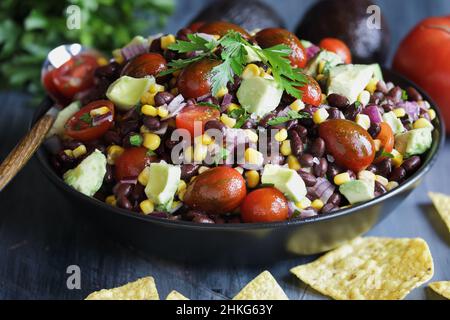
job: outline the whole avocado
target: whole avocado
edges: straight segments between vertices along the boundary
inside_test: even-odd
[[[199,22],[226,21],[238,25],[247,30],[261,29],[273,27],[284,27],[284,21],[271,7],[258,0],[248,0],[244,1],[240,0],[218,0],[213,2],[203,9],[190,23]]]
[[[353,63],[384,63],[387,56],[390,39],[389,27],[381,14],[380,29],[373,28],[369,29],[367,24],[369,17],[373,14],[371,11],[367,13],[368,7],[374,4],[368,0],[321,0],[311,7],[305,14],[303,18],[297,27],[296,34],[300,39],[305,39],[318,44],[323,38],[330,37],[338,38],[346,43],[352,53]]]

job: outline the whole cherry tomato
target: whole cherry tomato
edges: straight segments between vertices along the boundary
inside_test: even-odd
[[[272,187],[267,188],[263,188],[252,191],[246,196],[240,208],[242,220],[245,222],[266,222],[285,221],[288,217],[288,202],[283,194],[278,190]]]
[[[358,172],[365,169],[373,162],[375,155],[375,147],[374,142],[370,135],[360,126],[353,121],[341,119],[334,119],[323,122],[319,126],[319,136],[325,140],[327,152],[332,155],[339,166]]]
[[[192,98],[197,98],[210,93],[210,82],[209,78],[211,70],[222,62],[218,61],[219,60],[204,59],[199,61],[192,63],[184,69],[182,71],[178,77],[177,82],[177,86],[180,94],[187,99]]]
[[[115,161],[115,176],[116,180],[120,180],[128,178],[135,178],[141,173],[143,169],[151,163],[157,160],[156,156],[148,154],[148,150],[143,147],[133,147],[125,150]]]
[[[350,50],[346,44],[342,41],[336,38],[323,38],[319,44],[319,47],[326,50],[333,52],[340,56],[344,62],[344,63],[349,64],[352,62],[352,58]]]
[[[302,101],[307,104],[310,104],[314,106],[318,106],[321,104],[322,98],[322,92],[320,86],[314,78],[308,75],[307,76],[307,83],[302,87],[298,89],[303,92],[302,93]]]
[[[268,28],[260,31],[255,35],[255,39],[258,44],[263,48],[268,48],[273,46],[282,44],[286,45],[290,47],[292,51],[289,57],[292,66],[298,68],[305,68],[307,61],[307,57],[306,52],[303,46],[298,38],[292,33],[287,30],[280,28]]]
[[[179,129],[185,129],[189,131],[192,137],[202,134],[204,130],[204,124],[210,120],[217,119],[220,117],[220,111],[212,107],[207,106],[203,106],[193,105],[184,108],[176,117],[176,127]],[[199,127],[195,133],[195,126],[196,122],[199,123]]]
[[[249,33],[245,30],[239,26],[229,22],[221,21],[217,21],[213,22],[205,23],[198,28],[198,32],[200,33],[204,33],[212,35],[217,35],[221,37],[227,34],[228,31],[232,30],[237,32],[242,35],[245,39],[249,39],[251,37]]]
[[[161,55],[157,53],[146,53],[138,56],[129,61],[124,67],[120,75],[125,75],[130,76],[136,78],[142,78],[146,76],[157,76],[161,72],[167,69],[167,62],[165,58]]]
[[[208,170],[197,176],[194,181],[189,184],[184,197],[184,203],[193,209],[200,210],[210,214],[221,214],[233,211],[239,206],[246,196],[246,184],[244,179],[238,171],[232,168],[224,166],[219,166]]]
[[[82,108],[69,119],[65,125],[65,133],[69,136],[76,140],[83,141],[89,141],[94,140],[100,137],[112,126],[114,119],[114,106],[112,102],[108,100],[99,100],[90,103]],[[89,111],[106,106],[110,111],[109,113],[99,116],[92,117]]]
[[[393,68],[397,71],[416,83],[426,91],[442,110],[446,124],[447,133],[450,133],[450,31],[450,16],[444,17],[436,17],[428,18],[420,22],[406,37],[401,43],[394,58]]]

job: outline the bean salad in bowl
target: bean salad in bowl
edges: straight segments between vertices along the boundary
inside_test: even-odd
[[[46,141],[54,169],[67,184],[82,193],[114,206],[133,211],[138,215],[150,215],[164,219],[191,221],[199,223],[239,223],[284,221],[329,214],[342,208],[371,200],[396,188],[421,167],[422,158],[431,146],[436,112],[413,87],[402,88],[384,80],[379,65],[351,64],[350,52],[344,43],[336,39],[325,39],[317,46],[283,29],[271,28],[250,32],[227,22],[212,22],[184,28],[175,35],[135,37],[129,44],[113,52],[113,59],[99,61],[93,72],[93,85],[73,96],[72,102],[60,111]]]

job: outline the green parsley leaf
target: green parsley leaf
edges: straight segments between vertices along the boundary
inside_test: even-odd
[[[187,36],[189,41],[178,40],[174,43],[168,46],[168,48],[179,53],[187,53],[197,51],[210,51],[216,47],[219,43],[214,39],[208,40],[202,37],[197,34],[189,34]]]
[[[406,91],[407,90],[402,90],[402,95],[401,99],[405,101],[409,100],[408,99],[408,95]]]
[[[217,109],[217,110],[221,111],[221,107],[219,105],[207,102],[201,102],[196,104],[199,106],[205,106]]]
[[[154,156],[157,154],[152,150],[148,150],[146,154],[149,156]]]
[[[92,125],[92,119],[91,115],[87,112],[88,113],[84,113],[81,117],[80,115],[79,119],[80,120],[90,125]]]
[[[380,155],[382,157],[387,157],[393,159],[394,157],[394,155],[392,153],[386,152],[383,148]]]
[[[309,118],[311,117],[309,113],[305,112],[299,112],[299,113],[292,110],[289,110],[287,116],[284,116],[276,117],[268,121],[268,124],[271,125],[278,125],[286,122],[291,120],[305,118]]]
[[[137,147],[141,146],[143,142],[143,138],[138,134],[136,134],[131,136],[130,135],[129,140],[130,144]]]

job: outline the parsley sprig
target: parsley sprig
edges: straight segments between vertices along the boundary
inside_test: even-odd
[[[310,118],[311,116],[309,113],[305,112],[297,112],[293,110],[289,110],[286,116],[282,116],[276,117],[268,121],[268,124],[271,125],[278,125],[295,119]]]

